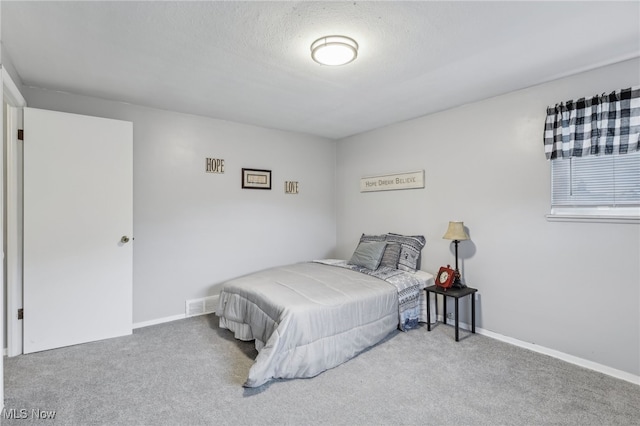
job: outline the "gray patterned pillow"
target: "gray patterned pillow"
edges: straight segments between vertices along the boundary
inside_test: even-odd
[[[360,238],[360,242],[367,241],[386,241],[386,234],[378,235],[368,235],[363,233]]]
[[[410,272],[415,272],[419,267],[421,251],[426,242],[424,236],[406,236],[398,234],[388,233],[386,240],[390,243],[397,243],[401,245],[400,256],[398,262],[398,269]]]
[[[359,243],[359,244],[348,263],[360,266],[371,270],[375,270],[378,268],[386,246],[386,242],[380,241],[364,241]]]
[[[401,251],[401,245],[396,243],[388,243],[383,254],[380,264],[380,267],[388,267],[394,269],[398,269],[398,263]]]

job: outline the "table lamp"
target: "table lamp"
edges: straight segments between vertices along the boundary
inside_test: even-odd
[[[465,231],[463,222],[450,221],[448,228],[445,234],[442,238],[449,240],[453,240],[455,245],[455,257],[456,261],[455,266],[455,278],[452,287],[461,288],[467,287],[461,282],[460,277],[460,273],[458,267],[458,243],[463,240],[468,240],[469,238],[468,234]]]

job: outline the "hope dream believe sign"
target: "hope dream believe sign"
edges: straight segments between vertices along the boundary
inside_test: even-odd
[[[360,192],[366,192],[407,189],[424,188],[424,170],[421,171],[375,176],[361,178],[360,185]]]

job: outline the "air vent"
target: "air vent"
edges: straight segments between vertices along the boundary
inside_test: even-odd
[[[216,309],[219,296],[210,296],[204,298],[188,300],[186,302],[186,311],[185,315],[188,317],[213,313]]]

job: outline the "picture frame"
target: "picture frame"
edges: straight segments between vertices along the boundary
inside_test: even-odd
[[[256,169],[242,168],[242,189],[262,189],[271,190],[271,170]]]

